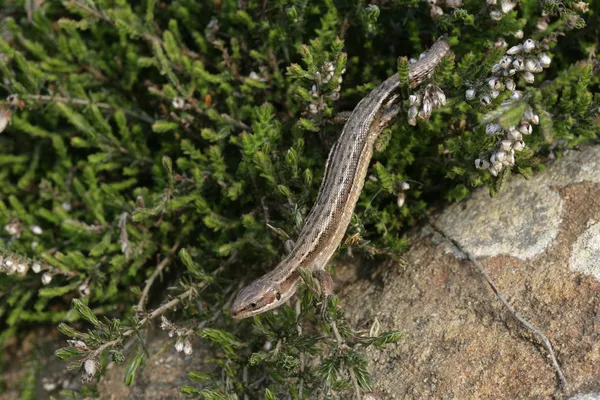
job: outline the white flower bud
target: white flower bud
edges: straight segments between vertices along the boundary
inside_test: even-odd
[[[514,152],[510,152],[512,153],[507,154],[504,160],[503,161],[503,165],[509,166],[513,166],[515,163],[515,161]]]
[[[521,140],[517,141],[515,141],[513,145],[513,149],[516,151],[520,151],[524,149],[524,142]]]
[[[514,129],[507,131],[507,139],[513,141],[518,141],[522,140],[522,134],[518,131]]]
[[[7,125],[11,123],[12,110],[8,109],[4,109],[1,105],[0,107],[0,133],[1,133],[6,129]]]
[[[527,39],[523,44],[522,46],[524,51],[526,52],[530,52],[535,49],[536,45],[534,40],[530,39]]]
[[[439,88],[436,92],[436,96],[437,100],[441,106],[445,106],[447,101],[447,99],[445,93],[440,89]]]
[[[410,189],[410,184],[408,182],[402,181],[400,184],[400,190],[401,190],[405,191]]]
[[[515,59],[512,64],[515,70],[520,71],[524,69],[524,64],[523,60],[519,58],[520,59]]]
[[[548,22],[545,19],[541,18],[537,21],[536,25],[536,29],[540,32],[543,32],[547,30],[548,26]]]
[[[485,95],[481,97],[480,100],[483,105],[489,105],[491,101],[491,100],[490,96],[486,95]]]
[[[518,129],[520,133],[521,133],[524,135],[528,135],[532,133],[532,126],[528,122],[522,121]]]
[[[183,352],[187,355],[193,354],[192,353],[193,349],[192,348],[191,342],[187,339],[184,342],[183,348]]]
[[[517,45],[512,47],[507,51],[508,56],[509,55],[513,55],[520,54],[523,50],[522,46],[521,45]]]
[[[533,117],[533,113],[530,107],[528,107],[525,111],[523,115],[523,119],[527,121],[530,121]]]
[[[500,91],[498,90],[492,90],[490,93],[491,97],[494,99],[498,97],[500,93]]]
[[[508,140],[503,140],[500,142],[500,146],[503,151],[507,151],[511,150],[513,143],[512,141]]]
[[[49,273],[45,273],[44,275],[43,273],[41,280],[43,285],[48,285],[52,280],[52,275]]]
[[[498,21],[502,19],[502,12],[501,12],[497,10],[492,10],[489,15],[490,15],[490,18],[495,21]]]
[[[96,363],[93,359],[89,359],[84,362],[84,376],[82,377],[85,381],[89,381],[95,375],[97,367],[96,368]]]
[[[487,160],[483,160],[478,158],[478,159],[475,160],[475,167],[478,169],[485,169],[489,168],[490,164]]]
[[[28,267],[27,265],[23,263],[18,263],[16,267],[16,272],[20,275],[25,275],[28,269]]]
[[[502,48],[507,46],[507,43],[505,39],[501,37],[499,38],[498,38],[494,44],[495,47],[498,48]]]
[[[409,104],[412,106],[417,106],[417,107],[421,105],[421,97],[416,95],[410,95],[409,98]]]
[[[512,68],[507,71],[506,70],[505,76],[509,76],[516,75],[514,74],[518,71],[516,69]]]
[[[30,228],[33,233],[37,235],[41,235],[43,233],[42,228],[36,225],[32,226],[30,227],[32,228]]]
[[[172,106],[176,109],[183,109],[185,106],[185,100],[182,98],[174,98],[172,101]]]
[[[473,100],[475,97],[476,93],[474,89],[469,89],[465,92],[465,96],[466,100]]]
[[[532,72],[536,70],[536,61],[532,59],[527,59],[524,61],[523,68],[523,69],[527,71]]]
[[[37,274],[38,273],[40,272],[42,268],[40,264],[38,263],[34,263],[31,268],[33,272]]]
[[[500,79],[494,77],[488,80],[488,85],[489,85],[491,89],[495,89],[496,90],[501,88],[501,84]]]
[[[506,157],[506,153],[503,151],[497,151],[499,152],[495,153],[495,157],[498,162],[500,162],[504,161]]]
[[[510,100],[516,101],[520,100],[523,96],[523,92],[521,91],[516,90],[512,92],[510,98],[512,99]]]
[[[179,339],[178,339],[175,344],[175,346],[174,346],[177,352],[179,352],[183,351],[184,345],[184,344],[183,340]]]
[[[516,86],[516,85],[513,79],[511,78],[505,78],[504,81],[505,86],[507,90],[511,91],[515,90]]]
[[[505,55],[500,61],[499,64],[502,68],[506,69],[510,67],[513,61],[511,57]]]
[[[402,208],[405,202],[405,194],[403,193],[399,193],[397,197],[397,206],[400,208]]]
[[[500,164],[496,165],[494,165],[490,166],[488,170],[493,176],[497,176],[500,171],[501,171],[502,165]]]
[[[61,208],[65,211],[67,212],[71,211],[72,207],[70,203],[66,202],[64,202],[61,204]]]
[[[444,14],[443,10],[441,7],[437,6],[433,6],[432,8],[431,6],[430,15],[433,17],[440,16]]]
[[[532,83],[535,81],[535,77],[534,76],[531,72],[527,71],[522,74],[523,79],[526,81],[526,82],[531,84]]]
[[[523,30],[518,30],[520,31],[517,31],[514,35],[515,38],[520,40],[521,39],[522,39],[524,35]]]
[[[501,132],[502,128],[501,124],[493,123],[492,124],[488,124],[486,127],[486,133],[487,135],[492,136],[497,134]]]
[[[540,121],[539,116],[536,114],[534,114],[531,119],[531,122],[536,125],[538,125]]]
[[[12,259],[7,258],[4,262],[4,266],[8,268],[12,267],[14,263],[13,263]]]
[[[432,110],[433,105],[431,101],[428,97],[423,100],[423,104],[421,109],[418,114],[419,117],[425,120],[426,120],[430,117]]]
[[[88,283],[85,282],[78,286],[78,290],[82,295],[83,296],[88,296],[90,293],[90,289]]]
[[[491,70],[494,74],[499,72],[502,68],[500,64],[495,64],[492,68]]]
[[[501,3],[501,9],[504,14],[506,14],[512,10],[516,5],[516,4],[509,0],[502,0]]]
[[[413,121],[415,121],[415,123],[413,124],[411,123],[412,126],[416,125],[416,121],[415,118],[417,117],[419,110],[417,106],[411,106],[408,111],[408,117],[409,123]]]
[[[551,62],[551,58],[546,54],[542,54],[539,59],[540,63],[543,68],[547,68],[550,66]]]

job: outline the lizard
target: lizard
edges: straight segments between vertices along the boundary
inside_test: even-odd
[[[328,296],[333,295],[333,280],[325,268],[342,240],[363,187],[376,140],[385,127],[398,112],[398,108],[393,108],[397,90],[401,84],[398,74],[394,74],[374,89],[357,104],[345,124],[341,134],[330,150],[326,164],[323,179],[316,200],[296,241],[288,255],[272,270],[242,289],[238,294],[230,309],[231,318],[238,319],[250,317],[278,307],[287,301],[296,291],[301,279],[298,269],[307,268],[319,281],[326,308]],[[431,74],[450,50],[448,42],[445,38],[441,38],[416,62],[409,65],[409,85],[416,87]]]

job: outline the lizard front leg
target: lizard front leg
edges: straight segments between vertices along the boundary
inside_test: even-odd
[[[322,301],[321,310],[321,315],[325,321],[329,322],[328,309],[329,298],[334,295],[333,286],[333,280],[330,274],[324,269],[317,269],[312,272],[313,275],[319,282],[321,290]]]

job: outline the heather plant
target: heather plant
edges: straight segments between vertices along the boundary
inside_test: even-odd
[[[239,323],[229,319],[228,308],[238,289],[274,267],[284,257],[286,241],[295,239],[317,195],[329,149],[341,131],[340,117],[393,72],[407,83],[408,66],[441,35],[447,35],[453,53],[419,89],[401,88],[404,111],[379,140],[371,170],[348,231],[331,269],[348,254],[400,262],[407,230],[447,201],[460,201],[476,187],[486,186],[495,196],[511,174],[529,176],[553,158],[582,143],[597,141],[599,133],[598,50],[600,1],[502,0],[377,1],[173,1],[72,0],[56,1],[0,0],[0,119],[0,345],[4,346],[41,327],[57,327],[66,343],[56,354],[71,369],[79,370],[85,383],[80,394],[90,395],[108,363],[126,363],[124,382],[130,386],[149,355],[144,344],[150,330],[160,331],[185,358],[200,342],[214,347],[223,356],[205,361],[213,364],[212,374],[189,371],[190,383],[180,389],[189,396],[211,399],[248,398],[338,398],[346,394],[369,392],[371,385],[364,348],[401,340],[401,332],[361,332],[347,322],[337,297],[330,300],[328,320],[321,318],[318,285],[303,271],[304,285],[292,305]],[[23,382],[22,398],[36,398],[34,375]]]

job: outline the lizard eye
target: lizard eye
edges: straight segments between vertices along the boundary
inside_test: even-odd
[[[276,292],[276,299],[279,300],[281,299],[281,294],[278,292]]]
[[[251,303],[249,304],[250,308],[256,308],[257,304],[253,302],[254,303]]]

